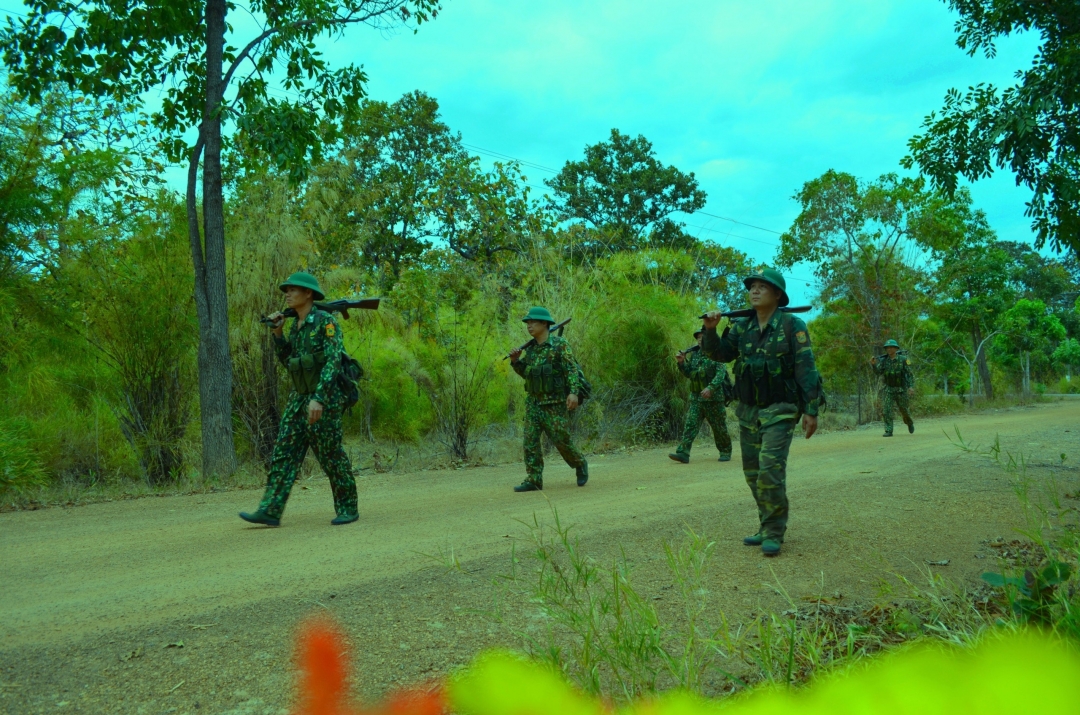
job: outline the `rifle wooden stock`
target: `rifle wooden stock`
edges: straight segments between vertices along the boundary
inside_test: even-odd
[[[743,309],[721,312],[719,316],[731,319],[740,318],[748,318],[756,315],[756,311],[751,308]],[[792,306],[788,307],[782,307],[778,309],[780,312],[789,313],[803,313],[813,310],[813,306]],[[707,317],[708,313],[699,316],[703,319]]]
[[[365,298],[361,299],[341,299],[333,301],[315,301],[314,307],[329,313],[341,313],[345,319],[349,320],[349,310],[360,309],[375,310],[379,308],[381,298]],[[298,318],[296,311],[290,307],[281,312],[284,318]],[[259,321],[271,327],[274,321],[264,315]]]
[[[568,317],[566,320],[554,325],[549,328],[549,333],[555,333],[557,332],[561,334],[562,329],[572,320]],[[523,351],[536,343],[535,338],[530,340],[518,348],[519,351]],[[502,358],[505,360],[510,358],[509,354]]]

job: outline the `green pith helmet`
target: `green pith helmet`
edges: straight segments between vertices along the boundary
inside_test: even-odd
[[[316,278],[310,274],[305,272],[296,272],[289,277],[286,281],[280,284],[279,288],[283,293],[290,286],[305,288],[312,290],[314,300],[323,300],[325,296],[322,291]]]
[[[704,327],[699,327],[693,334],[693,335],[695,339],[702,335],[704,331]]]
[[[744,279],[744,285],[748,291],[752,282],[758,280],[766,283],[778,289],[780,293],[779,307],[783,307],[788,305],[790,301],[786,291],[786,281],[780,272],[772,268],[764,268],[759,273],[748,276]]]
[[[900,347],[896,340],[890,339],[884,343],[883,347],[887,348],[890,347],[894,347],[899,349]]]
[[[536,306],[531,308],[521,322],[526,322],[534,320],[547,322],[550,326],[556,322],[552,317],[550,313],[546,308],[540,306]]]

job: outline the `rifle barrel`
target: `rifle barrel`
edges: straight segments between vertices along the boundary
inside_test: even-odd
[[[744,318],[756,315],[756,311],[752,308],[721,312],[719,317],[732,318]],[[802,306],[782,307],[778,309],[781,313],[802,313],[812,311],[814,306]],[[703,319],[707,317],[708,313],[699,316]]]
[[[358,309],[378,310],[382,298],[376,298],[344,299],[329,301],[315,301],[314,306],[319,309],[331,313],[340,312],[347,321],[349,317],[349,310]],[[298,317],[294,308],[287,308],[281,312],[284,318],[294,318]],[[266,316],[260,317],[260,322],[269,326],[273,326],[273,321]]]

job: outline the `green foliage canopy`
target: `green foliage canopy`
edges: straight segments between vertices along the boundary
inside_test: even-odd
[[[973,181],[990,176],[995,169],[1008,168],[1034,194],[1026,206],[1041,247],[1048,240],[1052,246],[1080,251],[1080,90],[1080,5],[1070,0],[1031,2],[1024,0],[947,0],[951,9],[959,14],[957,45],[972,55],[980,51],[989,58],[996,56],[996,39],[1023,32],[1037,32],[1042,40],[1031,68],[1017,73],[1018,83],[1003,90],[982,82],[964,92],[952,88],[946,95],[942,109],[925,117],[922,133],[909,140],[910,155],[903,160],[906,167],[918,166],[936,185],[953,194],[958,188],[960,177]]]

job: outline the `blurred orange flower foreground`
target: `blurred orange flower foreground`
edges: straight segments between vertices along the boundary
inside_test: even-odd
[[[349,701],[348,689],[349,657],[347,643],[337,626],[327,619],[318,618],[306,621],[301,627],[298,638],[298,665],[300,670],[299,695],[296,715],[443,715],[447,712],[441,687],[417,689],[394,694],[382,706],[370,709],[354,706]]]
[[[936,643],[917,645],[852,665],[817,679],[810,687],[790,690],[764,687],[722,701],[709,701],[687,693],[671,692],[618,709],[618,715],[954,715],[1080,714],[1080,662],[1075,643],[1045,634],[1002,631],[988,633],[976,647],[959,647]],[[550,668],[508,652],[493,652],[482,656],[442,687],[400,693],[375,710],[358,709],[347,703],[348,660],[344,639],[334,625],[325,621],[311,621],[300,631],[299,660],[301,670],[299,715],[533,715],[604,715],[611,710],[598,700],[581,693]]]

